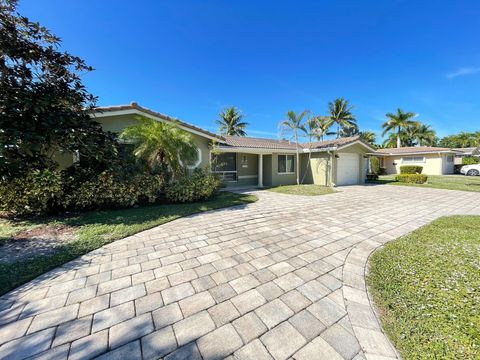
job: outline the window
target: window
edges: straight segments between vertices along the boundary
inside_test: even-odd
[[[286,174],[293,173],[295,172],[294,161],[294,155],[278,155],[278,173],[281,174]]]
[[[403,157],[402,159],[402,163],[424,163],[425,161],[425,157],[421,156],[412,156],[408,157]]]
[[[212,154],[212,170],[215,172],[236,171],[236,153],[223,153],[219,154]]]
[[[453,162],[454,160],[454,156],[452,155],[448,155],[447,158],[447,162]]]
[[[222,153],[220,154],[212,154],[211,159],[211,164],[212,172],[219,173],[223,179],[223,180],[228,181],[237,181],[237,153]]]

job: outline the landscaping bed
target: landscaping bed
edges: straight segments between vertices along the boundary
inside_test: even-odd
[[[315,196],[329,194],[337,192],[333,188],[319,185],[312,185],[308,184],[306,185],[287,185],[269,188],[268,190],[274,192],[278,193],[294,195]]]
[[[226,207],[251,203],[257,200],[256,196],[226,192],[221,192],[211,199],[199,202],[175,204],[163,204],[116,210],[109,210],[83,213],[76,216],[64,217],[38,218],[30,220],[0,220],[0,253],[2,259],[10,259],[0,263],[0,295],[28,281],[45,272],[113,241],[191,214]]]
[[[422,184],[397,182],[395,179],[395,175],[385,175],[379,177],[379,180],[369,182],[373,183],[395,185],[408,186],[425,187],[442,189],[453,190],[467,191],[480,192],[480,177],[476,177],[459,175],[429,175],[426,183]]]
[[[454,216],[442,218],[396,241],[389,243],[371,257],[367,281],[374,300],[379,309],[384,329],[404,359],[480,359],[480,216]]]

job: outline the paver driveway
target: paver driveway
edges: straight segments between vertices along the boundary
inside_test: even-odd
[[[85,359],[97,356],[119,359],[151,358],[184,359],[214,359],[232,356],[236,359],[311,359],[394,358],[396,354],[381,330],[373,313],[365,290],[364,269],[369,254],[381,244],[413,230],[440,216],[454,214],[480,214],[480,194],[399,186],[361,186],[344,188],[340,193],[317,197],[301,197],[258,191],[258,203],[183,218],[110,244],[41,277],[2,297],[0,301],[0,358],[23,358],[34,355],[50,359]]]

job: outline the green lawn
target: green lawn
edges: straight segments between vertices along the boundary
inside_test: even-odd
[[[379,177],[378,183],[387,183],[391,185],[411,186],[436,188],[443,189],[480,192],[480,176],[475,177],[471,176],[457,175],[429,175],[428,178],[427,183],[423,184],[410,184],[398,182],[395,181],[395,175],[387,175]]]
[[[404,359],[480,359],[480,216],[453,216],[442,218],[396,241],[389,243],[381,250],[373,254],[370,260],[370,269],[367,281],[375,302],[379,307],[384,328]]]
[[[286,186],[281,186],[270,188],[267,190],[274,192],[285,194],[297,195],[314,196],[335,193],[336,191],[329,187],[317,185],[284,185]]]
[[[9,264],[0,264],[0,294],[3,294],[43,273],[104,245],[110,242],[168,222],[178,218],[200,212],[237,205],[247,204],[257,200],[256,196],[226,192],[221,192],[214,199],[202,202],[185,204],[166,204],[118,210],[103,211],[84,213],[75,217],[61,218],[54,218],[15,222],[3,220],[0,223],[0,236],[6,241],[17,232],[39,226],[62,224],[77,227],[78,239],[63,246],[53,256],[40,256],[31,260]]]

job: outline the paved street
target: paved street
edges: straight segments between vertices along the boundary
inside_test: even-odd
[[[480,214],[480,194],[413,187],[379,185],[346,187],[336,194],[314,197],[284,195],[265,191],[257,192],[260,200],[254,204],[204,213],[180,219],[110,244],[65,265],[3,296],[0,300],[0,358],[21,359],[33,356],[44,359],[86,359],[98,356],[103,359],[219,359],[227,357],[234,359],[381,359],[396,358],[396,353],[379,326],[365,289],[365,266],[370,253],[386,242],[405,234],[441,216],[456,214]]]

